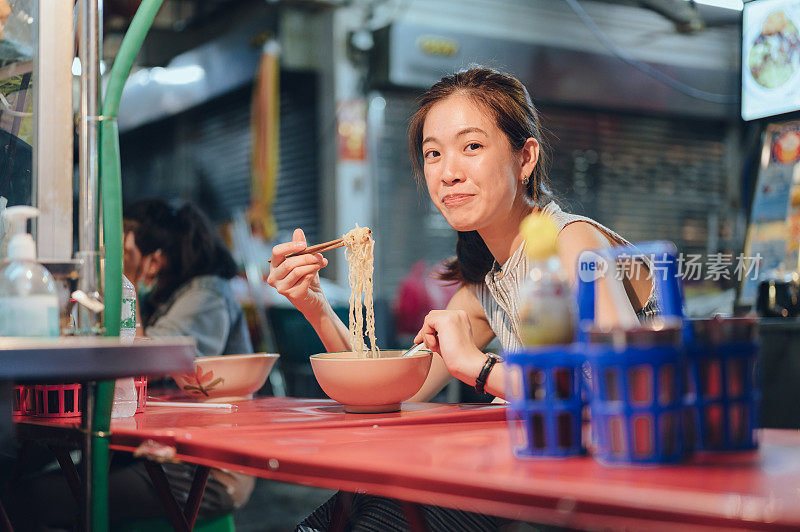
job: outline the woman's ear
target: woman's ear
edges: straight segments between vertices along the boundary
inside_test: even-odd
[[[143,260],[141,276],[146,283],[151,284],[157,279],[160,272],[166,265],[166,258],[160,249],[146,256]]]
[[[540,145],[536,139],[531,137],[526,140],[522,148],[522,160],[520,180],[524,183],[531,177],[538,162]]]

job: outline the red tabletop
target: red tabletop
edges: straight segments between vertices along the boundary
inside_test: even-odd
[[[459,405],[405,405],[406,411],[393,415],[350,415],[336,410],[330,402],[287,399],[274,399],[229,413],[149,412],[128,420],[116,420],[112,425],[112,448],[129,450],[156,432],[175,446],[179,457],[186,461],[296,483],[352,491],[361,491],[422,503],[458,508],[512,518],[575,527],[631,527],[716,529],[800,528],[800,432],[763,430],[761,450],[747,453],[712,454],[680,466],[648,467],[605,467],[589,457],[522,461],[513,457],[504,420],[479,420],[480,415],[496,415],[496,407],[481,408]],[[119,422],[147,425],[140,429]],[[184,422],[168,427],[169,419]],[[430,415],[431,422],[418,422]],[[465,422],[453,422],[462,415]]]
[[[233,411],[199,407],[195,408],[160,406],[148,406],[147,411],[134,417],[112,420],[112,443],[119,448],[124,446],[135,447],[145,439],[168,443],[179,437],[212,433],[226,433],[231,430],[241,433],[255,432],[262,435],[265,431],[321,428],[370,426],[377,425],[384,426],[400,424],[461,423],[476,421],[501,421],[505,419],[505,406],[500,404],[453,404],[413,403],[403,404],[400,412],[377,414],[356,414],[346,413],[342,405],[330,400],[265,397],[260,397],[252,400],[237,402]]]

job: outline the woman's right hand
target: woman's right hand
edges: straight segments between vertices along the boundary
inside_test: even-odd
[[[294,230],[292,242],[282,243],[273,247],[270,265],[270,272],[267,278],[267,282],[290,301],[298,310],[308,317],[323,310],[327,302],[321,288],[318,271],[329,263],[320,253],[298,255],[286,258],[286,255],[304,250],[307,246],[305,235],[300,228]]]

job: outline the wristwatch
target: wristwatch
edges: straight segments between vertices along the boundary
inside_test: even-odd
[[[475,389],[478,394],[486,394],[485,389],[486,381],[491,370],[497,362],[502,362],[502,358],[496,354],[490,352],[486,353],[487,359],[482,368],[476,380]]]

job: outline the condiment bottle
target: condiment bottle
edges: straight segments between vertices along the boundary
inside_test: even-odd
[[[525,241],[525,250],[530,262],[530,268],[526,278],[520,289],[520,332],[523,346],[530,346],[571,343],[574,339],[575,316],[574,301],[567,276],[558,257],[557,240],[558,231],[556,225],[549,216],[538,213],[533,213],[523,220],[520,229]]]

